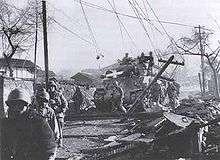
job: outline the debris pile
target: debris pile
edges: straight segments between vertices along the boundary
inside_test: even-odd
[[[174,110],[174,113],[187,116],[193,118],[200,118],[204,121],[209,121],[215,118],[219,113],[220,109],[216,103],[216,102],[211,100],[207,101],[203,101],[198,99],[194,99],[190,98],[191,99],[183,99],[181,102],[179,107]]]
[[[82,154],[85,155],[82,159],[141,159],[146,159],[147,157],[151,159],[168,159],[191,158],[195,158],[200,159],[200,157],[207,157],[212,159],[220,156],[218,151],[220,146],[220,127],[218,123],[220,120],[218,102],[212,99],[207,100],[207,99],[189,97],[189,99],[185,99],[178,103],[177,93],[175,87],[170,83],[171,90],[167,93],[170,101],[167,106],[160,103],[160,99],[162,92],[155,92],[158,90],[152,89],[154,85],[161,76],[168,66],[168,65],[173,63],[173,55],[166,62],[157,74],[141,92],[132,103],[128,105],[125,113],[121,115],[121,121],[119,123],[124,126],[124,129],[116,135],[109,137],[104,140],[104,145],[88,150],[82,150]],[[151,95],[154,93],[159,93],[155,95],[156,99],[147,105],[142,105],[148,97],[149,91]],[[105,93],[101,89],[97,99],[104,99],[101,93]],[[145,108],[141,112],[137,111],[138,107]],[[100,107],[104,107],[111,108],[104,104],[101,104]]]
[[[121,134],[107,139],[104,146],[100,146],[91,150],[84,150],[81,152],[85,155],[83,159],[114,159],[114,157],[120,157],[120,159],[132,159],[133,156],[137,156],[135,158],[151,157],[156,158],[191,158],[205,157],[207,156],[213,158],[220,156],[218,152],[220,144],[220,128],[217,122],[220,120],[217,115],[218,113],[218,108],[214,101],[204,101],[193,99],[184,99],[181,103],[179,107],[170,112],[163,112],[162,116],[160,110],[156,116],[142,117],[138,116],[121,121],[121,122],[125,127]],[[134,155],[130,155],[131,150]]]

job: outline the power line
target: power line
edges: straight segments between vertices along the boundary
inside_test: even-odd
[[[176,47],[176,51],[179,53],[178,48],[176,43],[173,39],[168,33],[163,25],[160,21],[158,16],[156,14],[154,10],[148,1],[146,0],[147,5],[149,6],[152,12],[160,24],[168,38],[172,44]],[[181,54],[179,54],[182,59],[184,62],[184,59]]]
[[[136,5],[132,4],[130,0],[128,0],[134,12],[139,19],[139,21],[143,28],[147,36],[147,37],[149,40],[152,47],[153,48],[155,48],[152,40],[151,39],[151,38],[144,24],[142,19],[141,18],[140,14],[138,10],[135,6]]]
[[[196,26],[181,23],[168,21],[161,20],[157,20],[146,18],[142,18],[143,20],[150,21],[148,20],[158,22],[166,24],[175,25],[186,27],[194,27]],[[98,5],[83,1],[82,2],[85,6],[99,10],[106,11],[104,12],[114,13],[114,11],[108,9]],[[138,19],[138,17],[123,13],[117,12],[117,14],[123,16],[131,18]],[[80,3],[79,0],[73,0],[76,2]]]
[[[119,14],[115,11],[116,16],[118,20],[124,29],[132,43],[137,50],[138,50],[138,48],[130,34],[125,26],[122,22],[122,21],[118,15]],[[110,2],[109,3],[112,8],[113,9],[114,9]]]
[[[144,12],[142,8],[141,8],[139,4],[136,0],[132,0],[134,4],[134,7],[136,3],[137,7],[135,7],[138,12],[137,6],[142,13],[144,14],[142,16],[144,20],[145,18],[150,25],[151,26],[153,26],[155,30],[159,32],[161,34],[162,34],[160,30],[155,26],[153,25],[155,24],[151,23],[151,21],[147,15],[146,16],[147,12],[145,4],[144,6],[146,11],[146,13]],[[139,18],[143,21],[142,18],[138,17]],[[141,15],[140,11],[139,14],[140,15]],[[145,2],[143,0],[141,1]]]
[[[152,28],[153,26],[155,30],[156,29],[162,36],[164,34],[155,26],[154,25],[150,20],[149,21],[148,23],[151,25],[149,25],[152,31],[152,35],[154,39],[155,38],[153,32],[153,28]],[[148,11],[147,12],[147,7],[144,1],[145,0],[142,0],[143,5],[144,7],[144,11],[145,9],[146,14],[144,14],[147,19],[149,19]],[[157,49],[153,51],[156,53],[157,57],[161,57],[161,55],[160,53]],[[139,8],[142,8],[139,6],[138,4]],[[144,13],[143,9],[142,12]]]
[[[94,46],[94,44],[88,40],[85,39],[76,33],[66,27],[53,18],[52,19],[58,26],[72,34],[79,39],[93,46]]]
[[[138,1],[132,0],[133,2],[133,5],[130,0],[128,0],[136,16],[139,17],[139,21],[145,32],[145,34],[149,40],[150,42],[150,44],[152,48],[155,52],[154,53],[156,54],[157,58],[159,58],[159,54],[157,53],[155,48],[156,48],[151,38],[149,32],[148,34],[147,28],[146,28],[144,23],[141,17],[141,14],[138,9],[139,8],[143,13],[143,10],[142,10],[137,2]],[[135,4],[139,7],[138,8],[137,7],[136,8],[134,3],[137,3]],[[142,16],[146,16],[144,13]]]
[[[115,13],[118,23],[120,31],[122,42],[122,51],[124,47],[124,39],[123,34],[122,27],[119,20],[118,14],[116,12],[116,7],[115,0],[113,0],[113,4]],[[109,4],[110,4],[109,0],[108,0]]]
[[[95,37],[91,27],[88,19],[86,14],[82,3],[81,0],[80,1],[80,5],[85,19],[88,29],[90,33],[90,35],[94,44],[96,50],[96,54],[100,54],[98,52],[99,48]],[[103,56],[102,54],[101,56]]]
[[[104,51],[102,52],[106,52],[105,50],[99,47],[98,46],[96,42],[94,44],[94,40],[95,38],[93,35],[94,39],[93,37],[92,40],[93,42],[90,41],[84,38],[78,34],[74,32],[59,22],[53,18],[52,19],[58,26],[74,35],[75,36],[85,42],[86,42],[96,48],[98,48],[98,49]],[[77,21],[76,21],[71,17],[65,13],[62,9],[56,7],[52,4],[50,2],[50,6],[52,6],[55,10],[60,12],[61,13],[68,19],[72,22],[73,20],[77,25],[78,23],[81,27],[81,24]],[[104,55],[100,53],[99,53],[103,58]],[[90,26],[89,23],[88,25]],[[97,53],[97,49],[96,50]]]
[[[55,7],[52,3],[48,2],[49,5],[57,11],[61,13],[62,15],[63,13],[63,17],[64,16],[69,20],[71,21],[69,22],[73,22],[73,20],[76,24],[81,25],[80,23],[65,13],[62,9]]]

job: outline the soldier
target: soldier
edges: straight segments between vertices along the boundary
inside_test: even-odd
[[[55,139],[58,143],[60,136],[59,130],[58,123],[54,110],[50,107],[49,106],[49,100],[50,98],[49,93],[47,93],[45,89],[39,89],[41,90],[37,90],[36,95],[35,107],[38,113],[43,117],[44,117],[49,124],[54,133],[55,137]]]
[[[160,81],[161,90],[160,103],[160,104],[164,104],[166,96],[165,97],[166,91],[166,82],[164,81]]]
[[[62,93],[57,90],[57,86],[55,82],[54,81],[50,81],[49,84],[49,89],[50,101],[49,103],[52,109],[55,111],[56,117],[58,121],[59,126],[59,130],[60,136],[58,144],[60,148],[62,145],[62,141],[63,137],[62,133],[62,129],[64,125],[64,120],[66,109],[67,111],[68,104],[65,98]]]
[[[72,98],[70,99],[72,99],[74,103],[74,107],[75,113],[79,114],[80,113],[80,109],[83,102],[83,95],[79,87],[80,86],[76,86],[76,90]]]
[[[162,90],[161,86],[158,81],[154,83],[150,89],[150,98],[151,102],[156,103],[158,105],[160,105],[160,99],[162,94]]]
[[[168,96],[169,100],[169,104],[172,108],[176,108],[178,104],[178,90],[174,83],[173,82],[169,82],[168,85],[167,89],[167,93],[166,93]]]
[[[131,57],[130,58],[128,53],[125,53],[125,58],[124,56],[121,62],[122,65],[127,65],[132,64],[132,60],[133,61]]]
[[[111,94],[111,100],[113,112],[116,111],[121,111],[125,113],[126,113],[126,109],[123,106],[124,93],[121,87],[120,88],[117,81],[115,81],[112,83]]]
[[[111,112],[108,110],[110,110],[108,106],[105,102],[106,102],[106,99],[107,95],[106,97],[107,92],[106,88],[96,88],[95,92],[94,90],[94,94],[93,96],[95,105],[98,112]]]
[[[153,52],[151,51],[149,52],[148,61],[149,61],[147,70],[148,74],[149,75],[153,75],[153,67],[154,63]]]
[[[56,152],[56,145],[55,138],[53,132],[48,124],[45,119],[40,116],[33,109],[32,111],[30,105],[31,101],[30,97],[26,91],[20,88],[15,88],[17,89],[12,90],[9,95],[6,103],[8,107],[8,118],[2,119],[1,122],[1,159],[4,160],[14,159],[17,160],[55,160]]]
[[[144,52],[143,52],[140,54],[142,55],[137,57],[138,61],[138,63],[142,65],[144,69],[147,69],[146,64],[145,64],[148,60],[148,56],[145,56]]]

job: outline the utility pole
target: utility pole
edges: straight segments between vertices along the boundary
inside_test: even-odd
[[[49,70],[48,61],[48,48],[47,33],[47,26],[46,11],[46,1],[44,0],[42,0],[42,4],[43,20],[43,30],[44,46],[44,54],[45,70],[45,76],[46,88],[48,92],[48,84],[49,78],[48,74]]]
[[[202,92],[202,96],[204,96],[205,90],[205,76],[204,67],[205,69],[204,64],[204,47],[202,43],[202,39],[201,26],[199,25],[198,27],[194,27],[198,29],[199,33],[198,32],[199,36],[199,41],[200,47],[201,61],[201,84],[202,84],[201,88]]]
[[[4,104],[4,78],[1,74],[0,77],[0,118],[1,118],[5,117]]]
[[[37,47],[38,33],[38,7],[37,0],[36,1],[36,17],[35,28],[36,26],[35,34],[35,38],[34,53],[34,86],[33,90],[34,88],[34,94],[36,90],[36,78],[37,70],[36,65],[37,55],[36,57],[37,53]]]

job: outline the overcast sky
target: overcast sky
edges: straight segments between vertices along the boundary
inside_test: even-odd
[[[49,55],[49,67],[56,72],[67,70],[74,72],[87,68],[94,68],[103,67],[113,63],[118,59],[123,57],[125,52],[129,52],[130,56],[134,57],[140,54],[142,51],[147,52],[158,48],[164,50],[170,42],[168,38],[167,34],[176,39],[180,38],[184,36],[189,36],[192,32],[193,26],[201,25],[214,31],[211,41],[214,49],[217,44],[217,40],[220,40],[220,29],[217,24],[220,24],[220,0],[148,0],[148,4],[145,0],[136,0],[137,4],[136,7],[140,6],[145,15],[151,19],[150,23],[146,21],[144,22],[148,35],[146,33],[139,20],[119,15],[121,22],[119,22],[115,14],[106,11],[100,10],[83,5],[84,10],[98,47],[100,48],[97,53],[94,40],[90,31],[89,30],[79,2],[72,0],[48,0],[47,6],[48,10],[48,15],[52,16],[57,22],[61,23],[63,27],[73,32],[72,34],[55,23],[51,24],[48,29]],[[111,11],[115,1],[115,7],[118,12],[125,14],[136,16],[128,1],[129,0],[101,0],[84,0],[84,2],[88,2],[105,8]],[[40,41],[38,57],[38,64],[43,66],[43,61],[42,46]],[[195,64],[193,60],[188,58],[186,62],[191,63],[188,67],[198,71],[199,61]],[[159,24],[156,19],[158,18],[162,21],[174,22],[189,25],[187,26],[173,25],[165,23]],[[96,61],[96,55],[101,53],[105,56]],[[92,44],[90,44],[80,39],[73,34],[76,34]],[[155,17],[154,12],[157,17]]]

